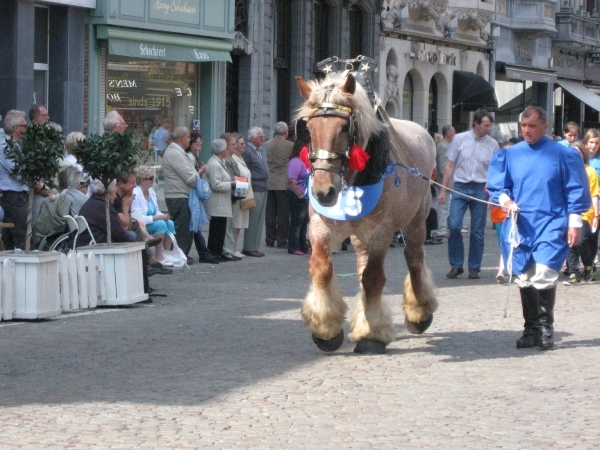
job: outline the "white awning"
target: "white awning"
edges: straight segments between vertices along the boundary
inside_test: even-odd
[[[595,93],[583,85],[579,83],[565,80],[561,79],[557,79],[557,83],[571,94],[595,110],[600,112],[600,95],[595,94]]]

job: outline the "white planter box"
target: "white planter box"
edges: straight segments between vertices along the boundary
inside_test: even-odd
[[[144,293],[142,267],[142,256],[141,252],[145,247],[145,243],[141,242],[129,243],[99,244],[76,248],[78,253],[88,254],[93,252],[97,266],[102,264],[97,282],[98,306],[113,305],[128,305],[149,299],[148,294]]]
[[[10,259],[14,261],[13,280],[4,280],[4,284],[9,283],[12,290],[11,303],[14,299],[12,318],[17,319],[42,319],[61,315],[61,304],[59,290],[59,259],[63,253],[57,252],[40,252],[36,251],[24,252],[5,251],[0,253],[0,262]],[[9,312],[8,308],[4,313],[7,320]]]

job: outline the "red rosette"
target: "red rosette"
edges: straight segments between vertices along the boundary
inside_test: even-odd
[[[350,150],[349,164],[349,168],[352,170],[361,171],[365,169],[368,161],[371,155],[370,155],[363,149],[359,146],[353,145]]]

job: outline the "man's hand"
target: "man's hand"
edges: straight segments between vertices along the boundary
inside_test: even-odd
[[[568,233],[567,237],[568,243],[569,248],[572,248],[578,244],[579,238],[579,232],[580,228],[576,227],[569,227],[568,229]]]
[[[507,200],[502,206],[502,210],[507,214],[512,210],[518,212],[520,209],[516,203],[512,200]]]
[[[123,209],[125,212],[125,210],[129,211],[130,208],[135,197],[133,193],[133,191],[132,191],[128,193],[123,197],[122,198]]]
[[[445,187],[440,187],[440,190],[438,194],[437,201],[438,199],[438,204],[445,204],[446,198],[446,191]]]

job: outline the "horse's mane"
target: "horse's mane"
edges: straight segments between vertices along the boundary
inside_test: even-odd
[[[311,80],[307,82],[312,91],[310,96],[303,106],[299,109],[295,119],[300,119],[305,118],[314,114],[318,111],[317,105],[326,101],[328,90],[330,86],[334,87],[329,97],[328,102],[352,108],[356,117],[356,121],[359,134],[359,144],[365,149],[372,135],[380,133],[385,128],[385,124],[379,121],[367,93],[363,87],[357,82],[355,92],[352,96],[342,91],[346,78],[341,74],[336,74],[327,77],[322,81]]]

